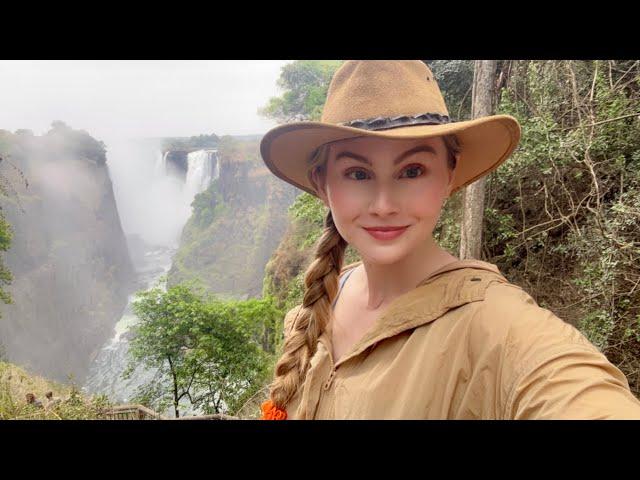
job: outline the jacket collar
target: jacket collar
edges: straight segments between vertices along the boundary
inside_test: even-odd
[[[491,281],[508,282],[496,265],[478,260],[459,260],[448,264],[433,272],[425,278],[412,290],[396,298],[380,316],[372,327],[353,347],[351,351],[343,356],[336,366],[359,354],[376,343],[405,331],[434,321],[449,310],[467,303],[483,299],[486,288]],[[328,327],[318,339],[332,356],[331,331]],[[355,267],[362,262],[356,262]]]

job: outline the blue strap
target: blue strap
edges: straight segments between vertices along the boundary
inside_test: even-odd
[[[339,283],[339,290],[335,300],[334,301],[332,307],[335,307],[335,305],[343,287],[347,279],[355,269],[355,267],[350,270],[344,275],[340,278]]]

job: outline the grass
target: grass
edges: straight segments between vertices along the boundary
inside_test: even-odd
[[[0,420],[18,419],[22,420],[33,419],[41,420],[90,419],[101,419],[101,410],[108,406],[106,398],[102,396],[96,397],[88,397],[80,393],[79,389],[73,384],[69,385],[51,381],[36,375],[32,374],[17,366],[6,362],[0,362]],[[37,399],[46,404],[45,393],[52,390],[54,398],[59,398],[61,402],[49,408],[43,408],[31,405],[26,402],[26,393],[33,393]]]

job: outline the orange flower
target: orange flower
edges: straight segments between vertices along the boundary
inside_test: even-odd
[[[261,420],[285,420],[287,417],[287,411],[283,410],[276,407],[271,400],[266,400],[268,401],[263,402],[261,406],[262,415]]]

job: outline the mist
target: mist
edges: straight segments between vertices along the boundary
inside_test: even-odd
[[[114,194],[124,232],[128,235],[137,235],[150,245],[177,246],[182,228],[191,213],[191,202],[194,198],[186,198],[184,190],[184,182],[175,176],[167,175],[159,171],[157,166],[161,151],[160,141],[139,141],[124,139],[113,139],[107,146],[108,167],[114,188]]]
[[[266,104],[269,98],[280,94],[276,84],[281,67],[290,61],[283,60],[272,61],[260,60],[241,61],[227,60],[201,61],[126,61],[0,61],[0,128],[12,131],[23,128],[41,134],[47,131],[52,121],[61,120],[74,128],[87,130],[94,137],[106,142],[121,138],[188,136],[207,133],[222,135],[262,134],[274,126],[276,122],[260,117],[256,110]]]
[[[290,61],[128,61],[0,61],[0,130],[30,129],[38,136],[48,131],[53,120],[61,120],[74,129],[86,130],[93,137],[105,143],[107,150],[107,163],[124,232],[138,235],[150,244],[176,245],[181,229],[189,217],[191,199],[184,198],[182,181],[171,176],[153,175],[162,137],[186,137],[203,134],[230,135],[263,134],[277,123],[257,115],[257,110],[268,102],[269,98],[280,94],[276,84],[282,66]]]
[[[258,109],[266,105],[271,97],[281,95],[276,82],[286,61],[0,61],[0,131],[4,172],[17,186],[20,182],[5,165],[15,162],[29,180],[29,190],[20,192],[24,212],[9,198],[4,205],[4,212],[15,233],[6,264],[15,277],[10,289],[15,304],[5,306],[0,324],[0,346],[12,362],[62,382],[70,375],[83,383],[90,371],[96,391],[112,380],[118,393],[129,392],[119,381],[127,351],[127,339],[121,337],[133,318],[131,303],[135,291],[152,287],[169,271],[184,228],[191,214],[193,197],[211,181],[211,172],[199,167],[202,156],[191,151],[194,162],[185,179],[167,170],[162,160],[163,139],[207,135],[262,135],[277,122],[259,116]]]

